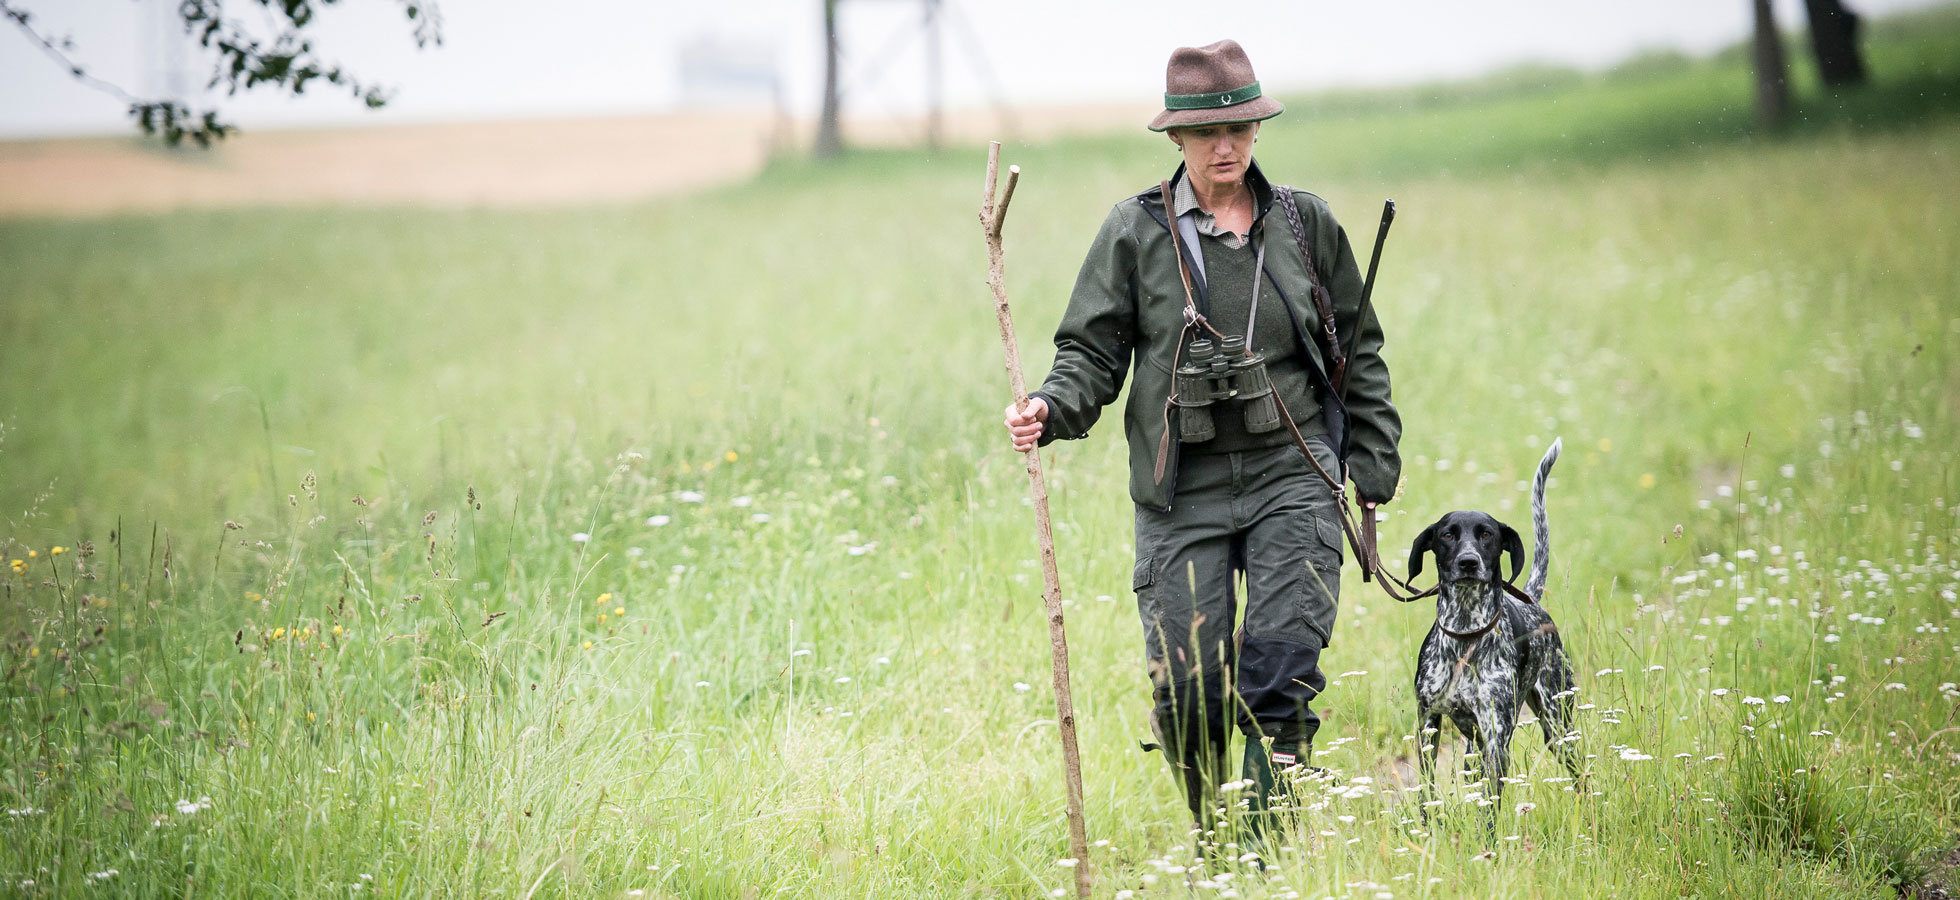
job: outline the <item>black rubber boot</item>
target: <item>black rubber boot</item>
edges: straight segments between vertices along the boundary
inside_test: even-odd
[[[1201,839],[1209,841],[1217,825],[1220,800],[1217,787],[1228,778],[1227,720],[1221,676],[1214,674],[1202,679],[1192,678],[1173,684],[1159,685],[1155,691],[1156,706],[1150,716],[1151,729],[1174,771]]]
[[[1176,764],[1180,775],[1180,784],[1193,818],[1193,825],[1200,833],[1201,838],[1208,841],[1212,840],[1219,821],[1217,813],[1220,806],[1219,784],[1224,783],[1227,765],[1222,747],[1205,749],[1211,751],[1191,754]]]
[[[1244,815],[1248,841],[1263,858],[1270,857],[1276,846],[1281,824],[1298,805],[1291,795],[1294,784],[1293,776],[1303,771],[1311,755],[1311,745],[1296,741],[1273,740],[1270,744],[1258,738],[1247,737],[1240,777],[1248,784],[1244,791],[1250,806]]]

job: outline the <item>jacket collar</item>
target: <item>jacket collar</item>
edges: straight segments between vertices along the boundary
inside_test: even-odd
[[[1261,221],[1274,204],[1272,184],[1263,173],[1256,159],[1249,160],[1245,183],[1253,194],[1256,206],[1254,220],[1255,225]],[[1162,197],[1162,185],[1154,186],[1138,195],[1147,210],[1163,224],[1168,224],[1171,198]],[[1170,177],[1170,183],[1174,185],[1186,172],[1186,167],[1181,161]]]

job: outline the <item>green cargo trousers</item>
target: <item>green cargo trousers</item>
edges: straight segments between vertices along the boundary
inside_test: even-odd
[[[1309,704],[1326,686],[1318,663],[1336,619],[1342,551],[1338,512],[1331,490],[1292,444],[1244,451],[1209,454],[1182,448],[1171,510],[1136,507],[1134,587],[1145,638],[1147,666],[1153,685],[1152,729],[1172,759],[1194,763],[1223,752],[1227,722],[1234,722],[1250,741],[1271,736],[1277,746],[1309,746],[1320,723]],[[1333,452],[1321,438],[1307,440],[1325,471],[1339,471]],[[1242,572],[1246,582],[1244,618],[1239,626],[1236,580]]]

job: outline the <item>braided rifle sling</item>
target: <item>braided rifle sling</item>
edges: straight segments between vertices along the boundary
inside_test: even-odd
[[[1328,364],[1328,380],[1330,385],[1346,385],[1347,360],[1342,350],[1338,336],[1334,311],[1329,293],[1321,282],[1305,231],[1304,225],[1291,188],[1284,185],[1276,185],[1273,189],[1276,202],[1280,207],[1296,239],[1296,243],[1304,261],[1310,285],[1310,293],[1323,327],[1318,335],[1322,351]]]

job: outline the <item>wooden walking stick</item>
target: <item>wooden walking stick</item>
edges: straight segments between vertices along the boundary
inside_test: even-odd
[[[1034,504],[1052,656],[1052,678],[1058,714],[1066,778],[1066,811],[1077,896],[1088,897],[1091,883],[1083,809],[1083,792],[1057,563],[1046,488],[1037,447],[1028,449],[1025,456]],[[1019,166],[1010,166],[1005,187],[995,201],[1000,143],[990,142],[983,198],[979,215],[988,251],[989,277],[1013,395],[1020,411],[1029,403],[1004,284],[1003,267],[1002,224],[1018,180]]]

